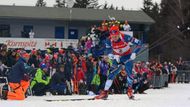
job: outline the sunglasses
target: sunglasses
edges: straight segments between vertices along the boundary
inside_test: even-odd
[[[111,29],[110,34],[113,35],[119,34],[119,31],[117,30],[112,30]]]

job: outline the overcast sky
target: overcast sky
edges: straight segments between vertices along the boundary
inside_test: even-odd
[[[139,10],[142,6],[143,0],[103,0],[99,0],[99,4],[103,4],[107,1],[107,2],[109,5],[114,4],[114,6],[118,6],[119,7],[124,6],[126,10],[127,9]],[[12,4],[18,5],[33,6],[35,5],[37,0],[0,0],[0,5],[14,5]],[[53,6],[54,3],[55,5],[55,0],[44,0],[47,2],[47,6],[51,6],[49,7]],[[156,2],[160,3],[161,0],[153,0],[151,1]]]

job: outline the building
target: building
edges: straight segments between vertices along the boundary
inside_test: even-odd
[[[149,25],[155,22],[154,21],[153,19],[152,19],[142,11],[136,11],[128,10],[130,11],[112,10],[106,10],[100,9],[102,10],[93,9],[65,8],[43,7],[38,7],[16,6],[0,6],[0,37],[21,37],[28,36],[29,33],[32,29],[35,33],[34,38],[47,38],[76,39],[83,35],[85,35],[88,29],[93,25],[97,25],[101,24],[102,20],[109,19],[108,16],[112,16],[116,18],[116,19],[120,21],[124,21],[127,19],[132,28],[132,30],[143,38],[147,37],[146,36],[146,33],[149,29]]]
[[[43,7],[39,7],[17,6],[0,6],[0,39],[1,43],[6,43],[8,47],[13,48],[23,47],[28,49],[37,48],[44,49],[50,46],[57,45],[54,47],[60,48],[67,47],[70,42],[77,44],[73,39],[77,39],[81,36],[85,35],[91,26],[94,25],[100,26],[101,22],[104,20],[109,20],[109,16],[114,17],[121,22],[127,20],[132,28],[133,34],[138,36],[144,43],[146,43],[147,33],[149,29],[150,25],[155,21],[142,11],[127,10],[123,11],[119,10],[88,9],[74,8],[65,8]],[[146,50],[140,55],[138,60],[148,60],[148,48],[147,50],[148,45],[145,45],[144,49]],[[34,39],[30,40],[31,39],[23,39],[23,38],[28,38],[31,31],[35,32],[33,33]]]

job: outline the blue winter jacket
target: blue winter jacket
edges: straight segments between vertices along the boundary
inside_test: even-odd
[[[28,66],[25,59],[23,58],[19,58],[19,59],[15,65],[13,65],[11,69],[9,74],[8,75],[8,81],[14,83],[20,83],[21,79],[22,81],[24,77],[24,74],[28,73],[27,72],[27,68]]]

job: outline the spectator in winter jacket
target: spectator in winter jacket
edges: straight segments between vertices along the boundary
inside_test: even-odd
[[[64,56],[63,58],[64,50],[62,49],[60,49],[58,55],[57,61],[58,65],[60,65],[64,63],[63,60],[64,62]]]
[[[0,59],[0,76],[6,76],[6,74],[7,66],[2,63]]]
[[[64,61],[65,65],[64,69],[66,77],[67,80],[70,81],[72,77],[74,71],[73,70],[73,65],[74,61],[72,57],[70,52],[66,52],[65,56],[64,57]]]
[[[86,63],[86,59],[84,55],[83,55],[80,57],[82,69],[85,74],[87,70]]]
[[[142,75],[138,73],[137,73],[134,78],[133,89],[134,89],[134,93],[137,93],[144,94],[144,91],[148,89],[149,89],[149,83],[147,79],[147,74],[145,73]]]
[[[99,63],[99,68],[100,68],[99,72],[101,84],[100,82],[100,89],[103,90],[105,85],[105,81],[106,82],[109,69],[109,64],[106,60],[105,57],[103,58],[102,59]]]
[[[9,85],[12,91],[3,91],[1,96],[2,96],[3,99],[18,100],[23,100],[25,99],[25,95],[27,88],[28,90],[29,84],[29,72],[28,72],[30,67],[27,64],[29,58],[29,54],[25,53],[26,54],[22,54],[22,55],[19,59],[17,63],[13,66],[8,76]]]
[[[79,94],[83,94],[83,95],[87,93],[86,90],[87,92],[86,88],[85,75],[83,70],[82,69],[81,65],[79,65],[77,69],[77,78],[78,92]]]
[[[89,54],[86,62],[87,72],[85,73],[86,77],[87,86],[87,90],[91,90],[91,82],[93,78],[94,73],[93,70],[93,59],[92,54]]]
[[[16,51],[15,50],[11,51],[11,49],[8,55],[8,57],[7,66],[10,67],[11,67],[16,64]]]
[[[78,66],[77,73],[77,81],[80,83],[84,83],[85,79],[85,76],[84,71],[83,71],[81,66]]]
[[[38,59],[37,60],[36,50],[32,50],[30,59],[29,60],[29,65],[32,65],[36,68],[38,68],[40,63]]]
[[[86,53],[89,54],[90,52],[90,50],[92,46],[92,39],[89,37],[88,37],[85,44],[86,49]]]
[[[37,71],[33,80],[32,80],[30,88],[32,89],[34,95],[39,96],[45,95],[47,90],[49,89],[50,78],[47,74],[48,69],[46,64],[44,63],[42,64],[41,64],[39,69],[37,69]]]
[[[75,55],[70,53],[71,52],[67,51],[66,50],[64,58],[64,62],[65,66],[64,64],[64,70],[66,78],[67,81],[66,81],[68,88],[68,93],[66,94],[72,94],[72,89],[73,88],[74,91],[74,87],[75,85],[73,82],[73,87],[72,87],[71,86],[71,79],[74,79],[74,77],[76,69],[75,70],[76,67],[77,59]]]
[[[54,95],[61,95],[66,94],[66,87],[67,89],[66,83],[66,79],[64,71],[64,65],[60,65],[59,70],[58,68],[58,72],[57,72],[52,76],[51,81],[50,88],[50,92]]]
[[[88,94],[92,95],[91,94],[93,95],[98,93],[99,89],[100,81],[100,77],[98,73],[99,69],[98,58],[95,58],[93,61],[93,78],[91,84],[91,91],[90,89]]]
[[[175,65],[171,64],[171,83],[175,83],[176,81],[177,69],[177,67]]]
[[[3,64],[7,65],[8,60],[7,56],[7,52],[5,50],[1,50],[3,51],[0,51],[0,60],[1,60]]]

